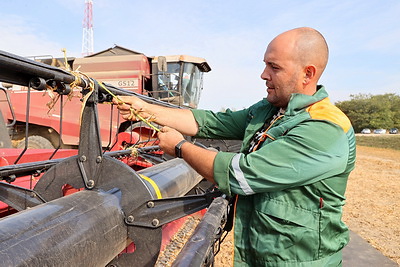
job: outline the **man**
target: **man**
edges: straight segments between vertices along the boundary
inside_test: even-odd
[[[158,124],[165,125],[159,135],[161,149],[172,156],[177,151],[195,169],[208,180],[217,184],[220,190],[229,195],[238,194],[235,215],[234,238],[234,265],[242,266],[340,266],[342,261],[341,249],[348,243],[348,230],[341,218],[347,180],[355,161],[355,141],[354,132],[348,118],[330,102],[324,87],[317,84],[325,68],[328,58],[328,48],[324,38],[318,31],[310,28],[297,28],[278,35],[268,46],[264,56],[265,68],[260,77],[266,81],[268,97],[246,109],[234,112],[214,113],[210,111],[172,109],[151,105],[133,97],[123,97],[118,107],[125,118],[131,117],[130,107],[144,116],[154,115]],[[240,153],[217,152],[204,149],[183,140],[182,134],[192,136],[227,139],[242,139],[243,143]]]

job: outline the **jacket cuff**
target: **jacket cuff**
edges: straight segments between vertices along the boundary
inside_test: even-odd
[[[199,129],[196,135],[194,136],[202,136],[204,127],[201,126],[204,125],[205,125],[206,121],[205,111],[203,110],[191,109],[191,111],[199,128]]]
[[[236,155],[236,153],[224,152],[218,152],[214,161],[214,179],[220,191],[229,196],[231,196],[231,190],[229,180],[230,174],[230,170],[232,158]]]

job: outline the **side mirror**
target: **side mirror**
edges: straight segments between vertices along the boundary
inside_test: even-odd
[[[167,64],[166,57],[162,56],[159,56],[158,59],[157,66],[159,71],[162,72],[166,72],[167,70]]]

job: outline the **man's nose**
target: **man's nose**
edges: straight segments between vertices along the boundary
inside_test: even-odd
[[[261,74],[261,79],[264,80],[270,80],[270,76],[268,72],[267,68],[264,68],[264,70]]]

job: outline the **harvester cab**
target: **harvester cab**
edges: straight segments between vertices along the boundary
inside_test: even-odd
[[[209,72],[211,69],[205,59],[186,55],[177,55],[175,56],[164,56],[154,57],[152,61],[152,91],[150,94],[154,97],[166,102],[181,106],[192,108],[197,108],[200,98],[200,94],[203,87],[203,72]]]

